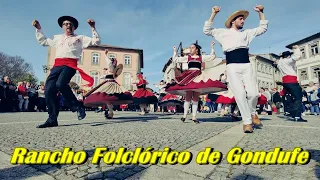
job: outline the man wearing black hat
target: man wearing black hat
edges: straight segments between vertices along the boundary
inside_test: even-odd
[[[206,21],[203,30],[204,34],[214,37],[221,45],[223,50],[226,55],[227,73],[229,81],[230,87],[233,93],[241,114],[243,121],[243,131],[246,133],[252,133],[252,124],[260,128],[262,124],[257,115],[256,111],[259,95],[256,79],[252,76],[253,70],[249,58],[249,45],[255,37],[264,34],[267,30],[268,20],[265,19],[264,8],[262,5],[257,5],[254,9],[259,15],[260,19],[260,23],[259,27],[252,29],[242,30],[245,21],[249,14],[249,12],[245,10],[238,10],[229,16],[225,23],[226,28],[211,28],[215,16],[219,13],[221,8],[216,6],[212,8],[212,13],[208,21]]]
[[[282,76],[283,86],[285,90],[289,93],[290,93],[294,100],[293,101],[293,108],[290,114],[296,121],[307,122],[301,118],[302,108],[302,89],[299,84],[297,79],[296,68],[296,61],[300,59],[301,55],[301,51],[297,45],[296,45],[291,48],[293,48],[293,52],[286,51],[280,54],[280,60],[276,62],[278,69],[279,69]]]
[[[78,102],[69,85],[68,85],[71,79],[78,70],[83,80],[89,81],[88,87],[92,86],[94,82],[93,78],[87,74],[81,69],[77,67],[77,63],[82,53],[82,49],[92,45],[100,45],[100,38],[95,28],[95,21],[89,18],[88,23],[92,29],[92,38],[87,36],[74,34],[74,32],[78,27],[78,21],[74,18],[70,16],[63,16],[58,19],[58,24],[63,30],[65,34],[56,35],[51,39],[46,37],[41,30],[40,24],[36,19],[31,23],[36,29],[36,39],[40,45],[52,47],[56,49],[56,56],[54,65],[50,72],[50,74],[47,78],[45,86],[46,105],[47,103],[49,117],[45,123],[36,127],[39,128],[45,128],[58,126],[59,102],[57,95],[58,91],[60,91],[67,102],[70,108],[73,112],[77,111],[79,121],[80,120],[84,119],[86,115],[84,106]]]

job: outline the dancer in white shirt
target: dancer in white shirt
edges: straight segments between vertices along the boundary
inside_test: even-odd
[[[77,62],[80,57],[82,53],[82,49],[87,47],[90,45],[100,45],[100,39],[98,34],[95,29],[95,22],[91,19],[88,20],[88,23],[92,29],[92,38],[86,36],[80,35],[75,35],[74,32],[78,26],[78,21],[74,18],[70,16],[63,16],[58,19],[58,23],[60,27],[64,30],[64,34],[56,35],[51,39],[46,37],[41,30],[40,23],[36,20],[33,21],[32,24],[36,29],[36,38],[39,44],[43,46],[48,46],[56,48],[55,63],[52,69],[51,67],[49,76],[47,78],[45,86],[46,88],[45,93],[48,110],[49,117],[45,123],[38,126],[38,128],[42,128],[58,126],[59,102],[57,99],[57,94],[59,90],[67,102],[70,108],[73,112],[77,111],[79,121],[80,120],[84,119],[86,115],[84,107],[77,100],[71,89],[68,85],[71,79],[75,74],[78,69],[80,74],[83,79],[89,82],[88,86],[92,86],[94,81],[92,77],[91,77],[82,70],[77,67]]]
[[[252,67],[249,60],[249,49],[248,47],[251,41],[256,37],[266,32],[268,22],[265,18],[263,11],[263,6],[259,5],[253,8],[254,10],[259,13],[260,19],[260,24],[257,28],[240,31],[243,27],[245,19],[249,16],[249,12],[245,10],[237,11],[230,16],[225,23],[225,26],[229,29],[223,29],[211,28],[213,20],[221,8],[216,6],[212,8],[212,13],[208,21],[206,21],[203,30],[204,34],[214,37],[222,46],[223,51],[226,55],[227,73],[229,79],[230,87],[233,92],[243,120],[243,129],[245,133],[252,133],[252,123],[257,126],[262,126],[256,112],[256,107],[259,95],[257,84],[255,79],[252,75]]]
[[[296,45],[294,46],[293,47],[293,53],[288,51],[281,53],[281,58],[280,60],[276,62],[277,66],[280,71],[281,75],[283,76],[282,78],[284,90],[290,93],[293,97],[293,104],[294,104],[293,108],[290,113],[291,116],[297,121],[303,122],[307,122],[308,121],[302,119],[301,117],[302,111],[302,89],[299,84],[297,79],[296,68],[296,61],[300,59],[302,55],[300,50],[298,46]]]

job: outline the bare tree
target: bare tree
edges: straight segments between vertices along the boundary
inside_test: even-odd
[[[10,78],[11,79],[16,82],[19,81],[28,81],[32,80],[34,83],[37,82],[37,79],[34,74],[32,65],[26,62],[25,61],[22,57],[18,56],[10,56],[1,52],[0,53],[0,72],[2,76],[9,76]]]

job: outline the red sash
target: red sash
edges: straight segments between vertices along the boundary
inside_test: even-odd
[[[56,57],[55,62],[53,67],[60,66],[67,66],[76,70],[79,71],[81,78],[86,81],[90,83],[86,85],[84,86],[88,86],[90,87],[94,84],[94,80],[91,76],[87,74],[81,69],[77,67],[77,59],[69,58],[57,58]]]
[[[285,75],[287,76],[283,76],[282,80],[284,84],[285,83],[298,83],[297,76]]]

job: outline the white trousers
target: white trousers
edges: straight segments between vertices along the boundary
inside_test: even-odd
[[[252,65],[249,63],[233,63],[227,65],[227,77],[229,81],[230,87],[234,95],[236,102],[241,114],[243,121],[243,125],[252,124],[252,119],[251,115],[257,114],[256,113],[256,108],[259,96],[258,86],[257,85],[256,78],[253,73]]]

